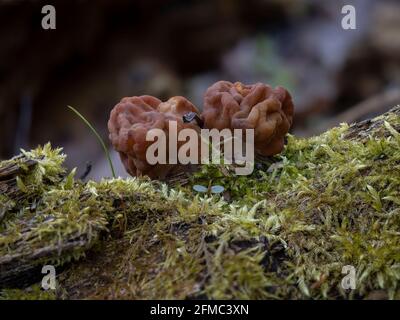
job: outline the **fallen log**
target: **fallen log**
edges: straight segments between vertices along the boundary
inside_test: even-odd
[[[320,299],[367,298],[379,291],[385,298],[399,298],[400,260],[398,253],[400,242],[398,227],[400,216],[400,106],[379,117],[351,125],[332,129],[320,136],[304,139],[289,136],[284,152],[273,159],[273,165],[260,165],[250,177],[238,177],[213,165],[203,166],[187,181],[187,185],[170,188],[163,184],[142,179],[116,179],[85,183],[73,180],[73,174],[66,174],[59,154],[52,151],[50,147],[26,153],[27,159],[38,161],[23,172],[8,162],[0,164],[0,172],[5,167],[5,181],[13,180],[24,196],[17,201],[9,194],[1,194],[1,205],[5,213],[0,225],[0,287],[15,288],[23,275],[33,280],[38,268],[46,263],[66,266],[58,279],[61,290],[54,293],[60,298],[174,299],[194,298],[233,299],[306,298]],[[191,188],[195,184],[208,185],[219,184],[231,193],[229,203],[218,196],[210,197],[198,194]],[[356,272],[358,286],[350,291],[342,286],[343,266],[352,266]]]

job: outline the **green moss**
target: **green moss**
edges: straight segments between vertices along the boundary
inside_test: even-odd
[[[48,290],[50,291],[45,291],[41,289],[39,285],[34,285],[24,289],[5,289],[0,292],[0,300],[55,300],[56,298],[54,291]]]
[[[0,260],[13,252],[28,252],[49,245],[55,248],[66,239],[84,239],[84,245],[76,245],[69,251],[52,252],[46,259],[63,263],[73,256],[81,259],[71,265],[59,276],[64,298],[178,299],[199,297],[232,299],[301,298],[323,299],[364,298],[382,291],[389,298],[399,297],[400,261],[400,239],[398,229],[400,217],[400,162],[399,115],[393,112],[374,120],[370,130],[361,135],[345,124],[316,137],[301,139],[289,135],[285,151],[267,163],[260,163],[251,176],[237,178],[228,167],[205,166],[194,176],[189,186],[172,189],[162,184],[142,179],[113,179],[83,184],[62,170],[59,152],[47,150],[39,165],[46,168],[29,170],[21,180],[30,196],[14,204],[12,198],[2,201],[7,216],[0,225]],[[229,194],[229,202],[220,196],[202,197],[191,189],[193,184],[222,185]],[[345,264],[354,266],[357,274],[356,290],[348,291],[341,289],[342,268]],[[35,158],[43,156],[44,148],[32,152],[27,156]],[[28,220],[33,225],[27,234],[20,231]],[[33,259],[33,263],[42,264],[44,259]]]

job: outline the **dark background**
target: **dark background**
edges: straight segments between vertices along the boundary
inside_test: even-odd
[[[31,148],[49,141],[55,146],[62,146],[68,155],[67,166],[78,167],[78,173],[82,173],[88,160],[94,164],[90,178],[97,178],[110,174],[105,158],[97,141],[79,119],[67,109],[65,105],[72,105],[84,114],[108,143],[107,122],[110,110],[124,96],[151,94],[163,99],[176,95],[184,95],[201,109],[204,90],[217,80],[241,81],[245,83],[264,82],[287,87],[294,97],[296,112],[293,134],[306,136],[320,132],[343,121],[351,122],[383,112],[400,101],[400,2],[387,0],[320,1],[276,0],[160,0],[34,1],[0,0],[0,159],[6,159],[19,152],[19,148]],[[357,30],[343,30],[341,26],[341,7],[346,4],[355,5],[357,17]],[[41,26],[41,9],[46,3],[56,7],[56,30],[43,30]],[[119,175],[125,175],[114,152],[114,161]]]

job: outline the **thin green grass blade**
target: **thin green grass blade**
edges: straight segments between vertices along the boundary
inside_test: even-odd
[[[70,110],[74,112],[83,122],[87,125],[97,138],[101,145],[108,160],[112,174],[113,178],[116,178],[116,176],[113,164],[107,148],[103,140],[95,129],[84,116],[71,106],[67,106]]]

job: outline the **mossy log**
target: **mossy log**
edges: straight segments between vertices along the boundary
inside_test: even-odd
[[[170,187],[160,182],[143,179],[105,179],[100,182],[90,181],[86,183],[74,179],[74,170],[68,173],[62,166],[65,155],[47,145],[0,163],[0,285],[2,298],[73,298],[140,299],[195,298],[264,299],[300,298],[329,299],[400,298],[400,235],[398,229],[400,221],[400,106],[381,116],[349,126],[343,125],[316,137],[301,139],[290,136],[284,152],[268,161],[258,162],[252,175],[238,177],[226,167],[211,165],[202,166],[183,186]],[[37,284],[27,289],[15,289],[38,281],[43,264],[64,266],[58,277],[57,291],[43,295]],[[342,268],[347,265],[354,266],[356,273],[356,288],[348,291],[341,286]],[[192,188],[194,184],[224,186],[225,196],[197,194]]]

